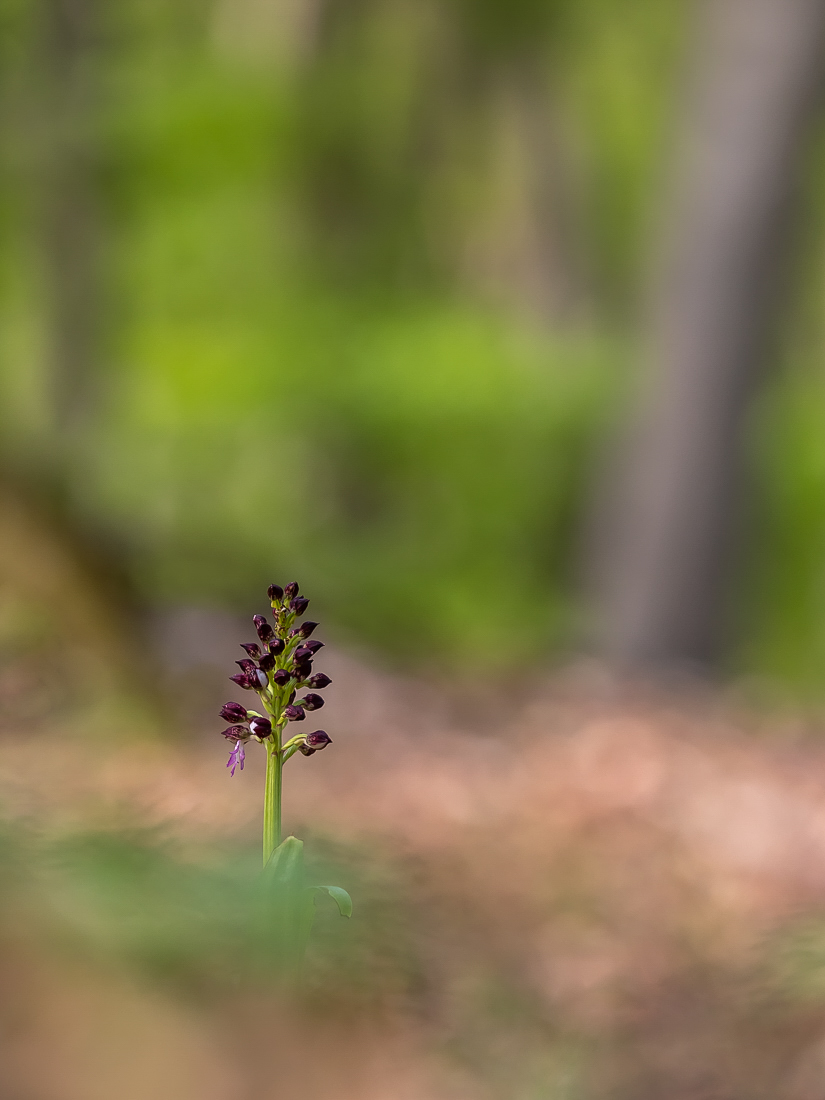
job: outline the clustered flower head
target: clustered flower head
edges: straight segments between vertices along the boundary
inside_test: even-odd
[[[247,657],[237,661],[240,671],[229,678],[240,687],[258,694],[267,713],[263,715],[234,701],[225,703],[219,715],[230,724],[221,734],[234,743],[227,765],[233,776],[237,767],[243,770],[246,744],[250,741],[275,743],[284,761],[297,751],[309,756],[330,744],[331,740],[324,730],[298,734],[283,743],[281,734],[287,723],[304,721],[307,713],[319,710],[324,704],[324,698],[317,693],[332,682],[323,672],[313,672],[313,659],[324,643],[312,637],[318,623],[312,621],[296,622],[306,611],[310,601],[299,594],[298,584],[293,582],[284,587],[272,583],[268,590],[275,627],[262,614],[252,617],[259,642],[241,643]]]

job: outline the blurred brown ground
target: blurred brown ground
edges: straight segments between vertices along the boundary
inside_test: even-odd
[[[366,867],[374,862],[372,893],[401,889],[409,902],[403,934],[415,946],[415,976],[405,973],[386,927],[355,984],[315,990],[298,1005],[245,989],[215,1000],[182,997],[114,965],[103,965],[50,942],[20,919],[3,921],[2,1095],[27,1100],[94,1100],[98,1097],[438,1099],[457,1097],[781,1097],[810,1100],[825,1096],[825,986],[804,952],[825,912],[825,750],[812,720],[775,710],[765,716],[728,695],[682,693],[679,701],[615,683],[586,665],[522,691],[518,706],[488,686],[470,695],[370,671],[335,652],[325,663],[336,683],[323,718],[335,741],[327,753],[290,765],[286,790],[286,828],[361,852]],[[258,844],[261,760],[230,781],[215,721],[190,715],[193,728],[175,742],[73,736],[48,723],[24,745],[9,726],[0,764],[0,799],[9,817],[57,830],[92,824],[100,829],[152,825],[193,853],[230,835]],[[365,910],[356,888],[354,926]]]

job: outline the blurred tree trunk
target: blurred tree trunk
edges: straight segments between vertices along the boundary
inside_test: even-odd
[[[781,305],[793,201],[811,121],[819,102],[825,55],[825,0],[713,0],[705,8],[696,45],[699,64],[687,99],[673,191],[665,211],[666,236],[650,298],[642,396],[617,485],[613,485],[596,540],[597,573],[600,579],[604,651],[620,664],[641,667],[682,664],[706,666],[718,657],[724,632],[736,515],[742,486],[744,420],[762,369],[771,353],[770,339]]]

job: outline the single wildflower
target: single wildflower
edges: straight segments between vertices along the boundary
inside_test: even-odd
[[[325,700],[314,692],[330,685],[331,681],[325,673],[312,671],[313,659],[324,643],[311,637],[319,625],[314,621],[296,622],[306,611],[310,600],[300,595],[297,581],[284,586],[269,585],[268,594],[273,610],[274,627],[263,615],[254,615],[253,622],[259,641],[241,644],[246,656],[236,662],[241,671],[229,678],[240,687],[257,692],[266,714],[259,715],[236,702],[225,702],[220,712],[222,718],[232,724],[222,733],[233,745],[227,766],[232,774],[244,767],[246,746],[252,741],[264,744],[267,756],[264,822],[264,862],[281,840],[280,809],[283,765],[298,751],[308,757],[332,742],[323,730],[290,738],[285,732],[290,722],[304,722],[307,713],[320,709]],[[307,686],[313,689],[296,700],[297,691]]]

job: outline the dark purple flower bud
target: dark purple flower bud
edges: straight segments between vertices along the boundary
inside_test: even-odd
[[[265,671],[271,671],[275,666],[275,657],[269,653],[265,653],[260,659],[258,663],[259,664],[259,668]]]
[[[291,638],[296,637],[300,632],[300,627],[294,627],[289,630],[288,637]]]
[[[304,643],[304,644],[301,648],[306,650],[311,654],[315,654],[319,649],[324,647],[324,643],[316,639],[312,639]]]
[[[235,662],[241,669],[243,672],[248,674],[253,672],[256,667],[255,662],[248,658],[244,658]]]
[[[300,700],[300,704],[307,710],[311,711],[319,709],[324,706],[324,699],[319,695],[312,693],[308,693],[304,698]]]
[[[230,677],[230,680],[237,684],[240,687],[249,690],[257,689],[257,681],[253,681],[250,675],[246,673],[240,673]]]
[[[318,730],[306,736],[304,745],[299,746],[303,755],[308,756],[332,743],[326,732],[322,730]]]
[[[249,657],[257,659],[260,655],[260,649],[258,645],[254,643],[241,643],[241,647],[246,651]]]
[[[248,721],[248,716],[247,711],[243,706],[236,702],[226,702],[220,711],[220,717],[230,722],[238,723]]]
[[[233,725],[222,731],[221,735],[230,740],[246,740],[249,736],[249,732],[245,727],[238,725]]]
[[[316,622],[310,621],[306,621],[297,628],[303,638],[309,638],[310,636],[319,624]]]
[[[299,590],[299,586],[297,582],[291,582],[284,588],[284,594],[287,601],[292,601],[298,594]]]
[[[290,610],[299,616],[304,614],[309,604],[309,600],[304,597],[297,597],[290,602]]]
[[[282,638],[275,638],[268,643],[269,652],[274,656],[278,656],[284,651],[285,644]]]
[[[263,615],[255,615],[252,619],[261,642],[266,643],[274,637],[274,632],[271,626],[267,621]]]
[[[282,669],[278,669],[273,674],[273,681],[278,687],[283,687],[291,680],[292,675],[288,670]]]
[[[328,686],[333,681],[326,674],[318,672],[313,675],[309,678],[309,686],[315,689],[322,689]]]
[[[312,655],[312,651],[305,645],[300,645],[295,651],[293,655],[293,661],[298,664],[311,659]]]
[[[236,768],[239,764],[241,771],[244,767],[245,753],[244,744],[242,740],[238,740],[231,752],[226,766],[231,769],[230,776],[234,776]]]
[[[271,734],[272,729],[270,720],[264,717],[253,717],[250,721],[249,726],[250,730],[253,735],[262,739],[267,737]]]
[[[311,673],[312,665],[311,661],[307,660],[306,661],[295,663],[293,674],[298,681],[303,681],[307,680]]]
[[[291,721],[299,721],[304,720],[305,716],[304,710],[299,706],[294,706],[290,705],[284,709],[283,714]]]
[[[267,588],[268,596],[271,602],[279,602],[283,599],[284,591],[278,584],[272,584]]]

